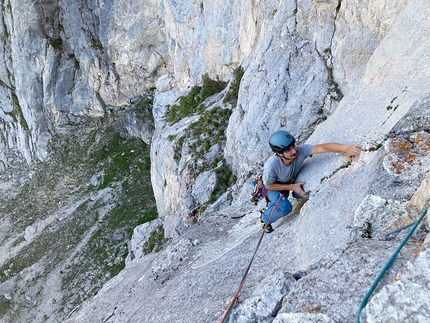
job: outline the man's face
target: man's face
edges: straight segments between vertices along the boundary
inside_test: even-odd
[[[289,148],[289,149],[285,151],[281,154],[280,155],[286,159],[288,160],[292,160],[296,159],[298,154],[297,153],[297,147],[298,146],[294,145]]]

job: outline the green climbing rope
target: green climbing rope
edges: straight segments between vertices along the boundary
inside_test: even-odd
[[[419,219],[415,222],[415,224],[391,257],[380,273],[365,296],[359,308],[356,319],[356,323],[360,323],[360,315],[362,310],[366,305],[370,297],[380,281],[393,262],[400,251],[406,243],[417,227],[427,213],[428,207],[423,211],[423,212]]]

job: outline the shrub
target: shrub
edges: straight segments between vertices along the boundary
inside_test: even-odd
[[[159,225],[151,232],[149,237],[147,241],[143,244],[143,248],[142,250],[144,254],[145,255],[146,255],[154,251],[155,252],[159,252],[160,248],[168,239],[164,237],[164,230],[162,225]]]
[[[227,83],[221,81],[215,80],[211,80],[206,74],[202,77],[203,85],[201,86],[194,86],[188,94],[179,98],[179,104],[171,106],[167,111],[165,115],[166,121],[172,124],[178,122],[184,118],[199,113],[203,112],[204,106],[200,104],[207,98],[215,94],[221,92],[225,88]]]
[[[242,66],[238,66],[234,71],[234,79],[230,86],[230,87],[224,98],[223,102],[224,104],[229,103],[230,103],[232,107],[235,107],[237,104],[239,89],[242,77],[243,77],[244,73]]]

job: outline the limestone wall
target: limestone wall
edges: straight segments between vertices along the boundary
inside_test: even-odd
[[[27,164],[48,158],[47,145],[54,134],[85,126],[93,118],[105,123],[125,113],[128,125],[137,122],[132,113],[136,103],[151,94],[155,96],[152,109],[155,129],[151,129],[151,175],[159,217],[171,242],[159,253],[142,256],[140,249],[148,235],[147,228],[138,231],[131,246],[134,256],[128,267],[68,317],[67,322],[105,321],[110,322],[218,322],[241,280],[260,233],[258,213],[265,205],[253,206],[249,203],[252,176],[271,153],[267,144],[269,134],[281,128],[290,131],[300,143],[342,142],[363,144],[362,154],[350,166],[342,154],[315,155],[300,173],[312,195],[300,213],[276,224],[274,233],[266,236],[234,312],[236,322],[352,322],[362,298],[405,234],[383,239],[384,234],[416,219],[428,204],[429,152],[429,62],[430,6],[426,0],[390,1],[293,0],[281,1],[118,1],[47,1],[37,2],[12,0],[2,4],[0,79],[0,167],[4,169],[21,160]],[[430,319],[428,280],[428,222],[427,218],[388,274],[363,315],[370,322],[410,319],[415,321]],[[201,84],[203,75],[220,82],[228,82],[227,87],[204,101],[202,109],[175,122],[167,121],[166,112]],[[201,149],[192,146],[202,134],[191,136],[191,128],[204,125],[205,113],[215,108],[229,113],[225,132],[215,144],[210,142],[202,157],[196,155]],[[215,200],[208,202],[221,180],[216,170],[224,170],[233,181]],[[239,67],[244,71],[235,98],[226,100]],[[414,296],[419,308],[408,307]],[[215,130],[211,130],[204,138],[217,136]]]

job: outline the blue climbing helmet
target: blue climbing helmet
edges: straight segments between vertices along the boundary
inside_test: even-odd
[[[269,140],[269,144],[273,152],[277,153],[281,153],[287,150],[292,146],[295,144],[295,139],[289,132],[280,130],[275,132],[270,136]]]

